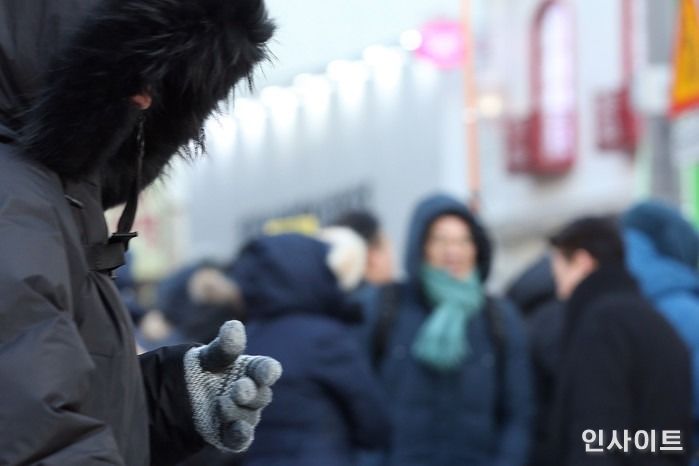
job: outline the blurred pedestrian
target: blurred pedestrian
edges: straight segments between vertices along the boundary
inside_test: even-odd
[[[161,281],[158,287],[157,309],[161,311],[169,323],[173,325],[178,339],[185,341],[206,342],[216,337],[219,327],[225,322],[233,319],[243,321],[242,298],[236,284],[227,276],[224,267],[209,261],[203,261],[180,269]]]
[[[509,285],[507,293],[508,298],[518,305],[518,309],[527,320],[536,319],[538,315],[547,313],[547,310],[554,307],[559,309],[561,304],[556,295],[556,288],[552,270],[549,254],[545,254],[525,268],[525,270]]]
[[[565,307],[556,295],[556,288],[549,255],[544,255],[524,271],[509,288],[507,295],[522,313],[525,319],[531,353],[533,377],[536,399],[536,412],[535,433],[532,445],[530,465],[535,466],[543,463],[550,429],[552,410],[555,398],[555,391],[561,353],[561,336],[565,320]]]
[[[699,235],[693,226],[675,209],[656,201],[648,201],[635,206],[622,216],[625,243],[627,250],[627,263],[631,272],[638,282],[642,292],[668,320],[682,338],[689,349],[692,360],[694,433],[694,448],[699,447],[699,274],[697,268],[699,261]]]
[[[157,178],[176,155],[201,142],[204,122],[237,83],[252,75],[255,65],[266,57],[266,45],[274,29],[262,0],[156,0],[145,2],[138,0],[3,0],[0,4],[0,241],[0,418],[3,428],[0,437],[0,465],[170,465],[209,444],[228,450],[242,450],[249,446],[260,409],[256,391],[267,392],[281,370],[273,359],[242,357],[245,335],[241,323],[227,323],[214,344],[196,348],[191,345],[165,348],[137,358],[131,319],[112,281],[112,272],[122,265],[136,214],[139,193]],[[109,237],[103,211],[126,202],[116,233]],[[245,408],[254,401],[257,409]]]
[[[572,223],[551,238],[552,263],[558,296],[567,302],[566,319],[562,340],[564,344],[556,401],[550,429],[552,434],[549,462],[550,466],[587,465],[618,465],[639,466],[688,465],[691,427],[691,385],[689,355],[685,346],[669,324],[641,295],[635,282],[625,267],[624,247],[617,225],[610,220],[601,218],[583,218]],[[684,452],[657,452],[663,437],[663,431],[680,433]],[[629,443],[625,438],[635,439],[638,431],[656,432],[655,453],[641,451],[634,441]]]
[[[361,308],[363,315],[363,321],[356,329],[356,333],[362,346],[365,350],[367,356],[375,367],[379,364],[387,343],[386,326],[379,319],[388,317],[397,306],[398,293],[394,273],[392,244],[389,238],[382,228],[378,218],[372,212],[361,210],[355,210],[344,213],[335,221],[335,225],[349,228],[359,235],[365,242],[367,249],[367,258],[366,271],[362,282],[352,294],[351,299]]]
[[[484,285],[489,273],[492,255],[491,243],[479,221],[464,204],[450,197],[440,195],[430,197],[421,202],[414,213],[406,254],[406,281],[401,284],[398,308],[388,320],[388,342],[380,369],[386,392],[390,398],[394,431],[387,461],[390,466],[458,466],[464,465],[513,466],[525,464],[529,449],[533,408],[530,378],[530,368],[523,325],[516,311],[504,302],[487,296]]]
[[[392,283],[395,277],[394,272],[392,244],[388,236],[382,228],[378,218],[371,212],[364,210],[355,210],[343,213],[332,225],[350,228],[364,240],[367,246],[367,261],[364,281],[370,284],[378,286],[385,285]]]
[[[233,266],[232,274],[242,290],[248,318],[249,350],[254,351],[261,349],[284,364],[285,374],[275,388],[275,401],[267,410],[256,434],[256,440],[244,459],[245,466],[349,466],[354,464],[356,451],[360,448],[385,448],[389,437],[389,426],[381,390],[351,330],[362,319],[359,310],[350,306],[345,294],[358,284],[363,274],[365,259],[364,245],[357,235],[346,229],[335,229],[322,235],[323,241],[295,234],[258,238],[245,247]]]

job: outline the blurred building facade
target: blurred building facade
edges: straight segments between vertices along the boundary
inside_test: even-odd
[[[669,154],[664,99],[670,78],[668,39],[664,64],[647,15],[658,15],[652,0],[489,0],[418,2],[353,2],[352,8],[342,2],[309,1],[303,8],[272,0],[269,8],[279,19],[277,62],[257,79],[257,92],[240,97],[207,127],[208,158],[175,168],[168,185],[174,207],[179,214],[177,262],[202,258],[229,259],[244,240],[274,222],[302,230],[327,221],[347,208],[366,207],[378,213],[401,252],[408,214],[417,199],[430,192],[445,191],[470,200],[478,187],[481,211],[501,248],[495,266],[495,288],[503,284],[542,250],[541,236],[578,214],[620,211],[639,196],[654,193],[679,203],[683,195],[676,182],[680,168]],[[458,45],[458,36],[434,36],[432,51],[424,49],[433,25],[461,22],[466,5],[471,34],[464,38],[478,93],[469,103],[465,95],[464,63],[450,64],[440,60]],[[672,35],[675,5],[664,8],[666,34]],[[464,123],[476,119],[478,146],[468,139]]]

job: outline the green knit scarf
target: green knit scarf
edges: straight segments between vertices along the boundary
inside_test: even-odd
[[[412,348],[412,353],[415,358],[427,366],[441,372],[449,372],[458,368],[470,351],[468,343],[467,328],[468,322],[481,308],[485,299],[482,285],[476,270],[467,279],[456,279],[445,271],[424,264],[421,270],[421,282],[431,304],[435,307],[420,329]]]

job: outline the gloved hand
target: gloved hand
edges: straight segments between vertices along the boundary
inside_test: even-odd
[[[224,451],[241,452],[247,449],[253,441],[255,426],[259,423],[261,410],[270,403],[272,398],[271,386],[278,380],[282,372],[281,363],[269,357],[242,355],[246,345],[246,335],[244,325],[237,321],[229,321],[222,326],[216,339],[208,345],[191,349],[184,355],[184,365],[185,377],[192,407],[195,426],[198,432],[206,442]]]

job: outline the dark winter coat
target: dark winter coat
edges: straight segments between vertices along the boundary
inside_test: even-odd
[[[0,423],[0,465],[128,465],[169,464],[202,446],[194,430],[182,370],[182,356],[187,347],[169,348],[137,358],[130,320],[108,272],[121,261],[123,247],[109,244],[103,209],[124,201],[129,193],[152,182],[180,146],[190,140],[226,90],[262,56],[261,44],[269,34],[262,4],[252,1],[240,7],[238,2],[167,0],[144,2],[133,0],[3,0],[0,4],[0,286]],[[136,185],[136,123],[144,117],[145,145],[141,185]],[[128,98],[146,88],[154,95],[154,107],[141,113]]]
[[[262,352],[279,360],[284,368],[284,375],[275,386],[275,400],[267,409],[257,430],[255,442],[246,456],[245,466],[352,466],[356,449],[385,447],[389,437],[389,428],[384,401],[381,397],[381,391],[357,342],[351,327],[356,321],[358,310],[348,309],[336,279],[326,264],[328,246],[311,238],[291,234],[256,240],[243,250],[233,269],[233,276],[242,289],[247,309],[248,349],[251,353]]]
[[[688,464],[688,444],[691,440],[691,383],[689,355],[678,335],[667,322],[640,294],[635,282],[622,266],[604,266],[579,284],[568,303],[567,318],[563,338],[565,345],[556,403],[551,428],[553,434],[549,464],[553,466],[604,465],[655,466]],[[654,454],[634,452],[630,455],[606,453],[602,455],[586,454],[582,436],[586,429],[605,430],[604,447],[611,443],[612,430],[624,431],[656,430],[659,445],[662,430],[680,430],[684,440],[685,454]]]
[[[422,365],[412,357],[411,350],[416,334],[431,311],[424,297],[419,279],[419,270],[423,260],[423,247],[428,228],[437,217],[446,214],[454,214],[464,218],[471,228],[478,252],[477,263],[482,279],[487,278],[491,256],[490,244],[484,231],[462,203],[445,196],[436,196],[427,199],[419,206],[413,218],[406,257],[407,281],[401,286],[397,315],[390,334],[381,372],[386,392],[390,399],[394,433],[388,460],[389,466],[513,466],[525,464],[530,443],[533,402],[530,381],[530,367],[523,325],[515,310],[501,301],[489,299],[487,306],[473,318],[468,327],[469,341],[472,351],[458,373],[440,374]],[[495,339],[495,325],[501,335],[501,351]]]
[[[549,257],[545,256],[524,271],[507,292],[508,297],[526,317],[526,324],[531,352],[533,376],[537,404],[535,437],[533,441],[531,466],[540,465],[547,446],[550,432],[551,412],[555,397],[555,390],[561,352],[561,337],[565,320],[565,306],[556,298],[556,290]]]

